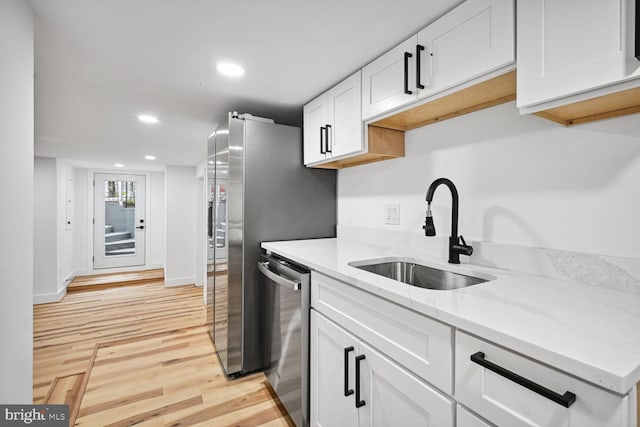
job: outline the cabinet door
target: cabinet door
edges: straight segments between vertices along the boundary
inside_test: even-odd
[[[425,47],[420,56],[421,63],[420,82],[426,87],[419,92],[420,97],[430,96],[434,93],[470,80],[515,62],[515,17],[513,0],[468,0],[418,33],[418,44]]]
[[[324,160],[327,156],[321,152],[325,150],[323,128],[327,123],[327,107],[326,94],[324,94],[310,102],[304,106],[303,111],[304,159],[304,164],[306,165],[318,162]]]
[[[362,129],[361,100],[361,72],[360,70],[327,92],[328,114],[328,121],[331,126],[328,131],[329,145],[332,157],[341,156],[354,153],[361,151],[363,146]]]
[[[406,426],[428,426],[453,427],[455,406],[454,402],[397,364],[368,345],[360,343],[360,354],[366,357],[360,361],[360,375],[361,398],[365,403],[359,410],[359,427],[384,427],[401,425]]]
[[[633,45],[624,37],[634,32],[633,27],[626,31],[628,19],[624,18],[633,10],[633,0],[590,1],[587,6],[583,0],[529,0],[518,2],[517,18],[518,36],[517,46],[518,56],[517,106],[523,107],[604,86],[618,81],[635,70],[629,68],[633,58]],[[636,70],[640,63],[635,62]]]
[[[394,108],[408,103],[417,99],[417,94],[415,85],[416,67],[415,58],[417,38],[414,36],[394,48],[362,69],[362,119],[366,120],[376,115],[381,114]],[[405,52],[411,54],[406,67],[408,88],[411,94],[405,93]]]
[[[355,355],[358,351],[358,341],[351,335],[312,309],[311,315],[310,368],[310,399],[311,427],[327,427],[356,426],[358,422],[358,412],[355,407],[354,392],[345,398],[345,368],[348,368],[349,377],[347,387],[352,390],[354,389],[354,363]],[[348,365],[345,367],[345,348],[353,347],[352,351],[348,352]]]

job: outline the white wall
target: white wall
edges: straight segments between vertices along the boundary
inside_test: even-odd
[[[3,404],[32,403],[33,319],[32,303],[33,293],[33,268],[34,244],[33,240],[34,166],[34,85],[33,12],[25,0],[2,0],[0,5],[0,95],[0,190],[4,201],[2,217],[0,224],[0,272],[0,336],[2,340],[0,347],[0,400]]]
[[[338,209],[338,224],[423,233],[426,189],[433,180],[442,176],[450,178],[456,185],[460,195],[460,212],[459,231],[466,239],[634,258],[640,258],[640,195],[640,118],[634,115],[571,128],[566,128],[533,116],[519,116],[513,102],[406,132],[406,158],[339,170]],[[450,231],[450,194],[443,186],[436,191],[432,207],[438,236],[447,236]],[[400,204],[401,224],[393,226],[384,224],[384,206],[387,202]]]
[[[90,268],[93,250],[89,250],[90,235],[93,231],[91,221],[92,209],[90,204],[93,199],[93,193],[88,169],[84,168],[76,168],[74,172],[75,176],[74,184],[75,206],[74,245],[74,260],[73,265],[74,271],[86,270]]]
[[[57,217],[52,207],[57,205],[56,159],[52,158],[36,157],[34,164],[34,276],[34,302],[50,302],[56,299],[57,289],[58,251],[57,239],[58,239]]]
[[[196,169],[193,167],[167,166],[165,178],[166,225],[167,223],[166,240],[165,271],[165,285],[170,286],[195,283],[196,277],[196,187]]]
[[[56,171],[57,195],[57,217],[56,221],[57,229],[58,264],[57,275],[57,287],[56,291],[59,292],[66,288],[67,282],[72,277],[74,272],[75,242],[75,220],[72,220],[71,228],[67,228],[67,200],[72,199],[75,206],[75,194],[67,194],[67,179],[72,180],[75,184],[75,173],[74,168],[64,161],[58,158]],[[75,193],[72,188],[71,193]]]
[[[164,266],[165,258],[165,237],[166,231],[165,208],[165,176],[164,172],[152,172],[150,175],[150,205],[147,210],[148,232],[148,258],[150,266],[155,267]]]
[[[34,193],[35,197],[34,230],[34,303],[46,303],[58,301],[64,296],[69,279],[73,277],[75,262],[75,221],[73,213],[75,206],[74,188],[67,195],[67,180],[75,181],[75,171],[69,164],[59,159],[36,157],[34,162],[35,170]],[[67,200],[72,200],[71,217],[67,218]],[[68,219],[73,224],[67,225]]]

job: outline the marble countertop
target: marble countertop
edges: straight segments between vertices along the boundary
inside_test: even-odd
[[[409,253],[345,239],[336,238],[262,243],[263,248],[305,265],[314,270],[330,276],[503,346],[607,389],[622,394],[626,393],[640,381],[640,295],[634,290],[616,289],[591,286],[584,283],[546,278],[492,268],[463,264],[456,266],[446,264],[446,260],[414,257]],[[469,275],[493,276],[495,280],[461,289],[442,291],[414,287],[350,266],[350,262],[391,257],[411,258],[421,263]]]

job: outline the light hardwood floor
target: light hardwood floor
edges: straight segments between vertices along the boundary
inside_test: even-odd
[[[124,426],[128,425],[159,426],[292,426],[291,422],[261,373],[230,381],[223,374],[205,325],[205,310],[202,300],[202,289],[193,286],[165,288],[162,280],[154,283],[67,294],[61,302],[34,306],[34,403],[68,403],[77,415],[76,426]]]

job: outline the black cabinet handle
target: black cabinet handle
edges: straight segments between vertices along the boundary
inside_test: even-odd
[[[635,58],[640,62],[640,29],[639,31],[640,23],[640,0],[636,0],[635,5]]]
[[[425,89],[425,87],[421,82],[421,52],[425,50],[425,46],[418,44],[416,47],[416,87],[420,89]]]
[[[354,393],[354,390],[348,388],[349,377],[348,364],[348,356],[350,352],[354,351],[354,347],[353,346],[349,346],[349,347],[344,348],[344,397],[349,396]]]
[[[332,127],[331,125],[327,124],[325,130],[326,128],[326,139],[325,137],[326,143],[326,152],[328,153],[332,153],[332,144],[331,146],[330,144],[330,131]],[[331,149],[330,150],[330,145],[331,147]]]
[[[355,407],[358,408],[365,406],[366,402],[360,399],[360,362],[365,359],[365,355],[360,355],[355,358],[356,381],[355,400]]]
[[[324,150],[323,143],[323,134],[325,129],[324,127],[320,127],[320,153],[322,154],[326,154],[326,150]]]
[[[404,93],[410,95],[414,92],[408,89],[408,64],[409,60],[413,55],[409,52],[404,52]]]
[[[574,393],[567,391],[562,395],[559,394],[515,373],[504,368],[485,359],[485,354],[482,352],[477,352],[470,356],[471,361],[480,365],[524,387],[557,403],[567,408],[568,408],[576,401],[576,396]]]

